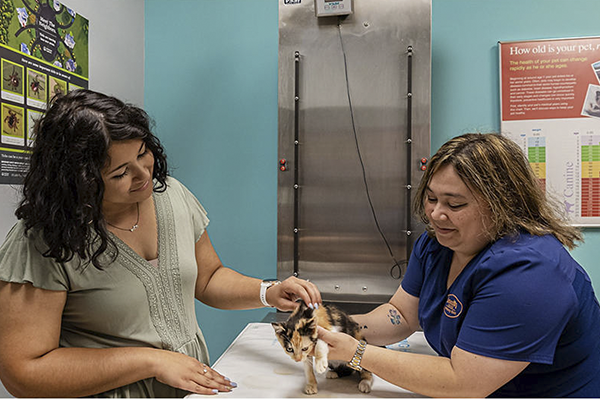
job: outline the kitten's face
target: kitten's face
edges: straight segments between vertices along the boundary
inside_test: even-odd
[[[307,319],[302,317],[296,321],[292,318],[286,323],[272,323],[275,330],[276,336],[279,342],[288,355],[297,362],[304,361],[308,356],[312,356],[317,337],[316,323],[315,318]]]

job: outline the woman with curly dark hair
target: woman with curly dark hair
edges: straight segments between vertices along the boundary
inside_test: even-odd
[[[148,115],[139,108],[128,106],[113,98],[97,93],[79,90],[57,101],[40,122],[35,140],[35,150],[32,155],[29,172],[24,182],[23,199],[15,215],[24,221],[26,230],[33,228],[40,231],[48,247],[44,255],[55,258],[59,262],[69,261],[78,255],[78,262],[88,260],[97,268],[102,268],[99,258],[112,243],[106,223],[110,224],[110,218],[105,220],[102,206],[105,188],[101,172],[106,164],[110,143],[138,139],[145,151],[142,155],[148,160],[153,159],[152,167],[156,183],[155,192],[162,192],[166,189],[167,169],[166,157],[160,142],[150,131]],[[119,212],[125,214],[136,214],[139,202],[129,205],[129,210],[120,208]],[[97,245],[92,238],[99,241]]]
[[[292,277],[278,284],[245,276],[223,266],[211,244],[206,228],[209,222],[205,210],[191,192],[168,174],[165,153],[158,139],[151,133],[149,116],[141,109],[112,97],[88,90],[78,90],[55,99],[49,109],[36,125],[30,168],[24,183],[23,198],[16,212],[19,220],[9,233],[0,250],[0,378],[9,392],[18,397],[182,397],[188,393],[212,394],[231,390],[236,384],[208,367],[208,351],[195,317],[194,298],[221,309],[244,309],[273,306],[283,310],[293,310],[296,297],[316,306],[322,301],[315,284]]]

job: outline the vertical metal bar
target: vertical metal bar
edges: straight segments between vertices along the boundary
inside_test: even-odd
[[[412,151],[412,73],[413,47],[408,45],[407,50],[407,137],[406,172],[407,176],[406,207],[406,216],[407,220],[406,227],[406,261],[408,261],[412,251],[412,198],[411,194],[412,184],[412,166],[413,162]]]
[[[295,79],[294,86],[294,188],[294,221],[293,244],[294,248],[293,253],[293,275],[298,277],[299,273],[299,219],[299,99],[299,81],[300,59],[300,55],[299,51],[295,51],[294,56],[294,75]]]

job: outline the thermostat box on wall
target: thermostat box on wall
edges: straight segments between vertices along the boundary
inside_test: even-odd
[[[317,17],[337,16],[344,15],[348,15],[353,13],[352,0],[315,0],[315,12]]]

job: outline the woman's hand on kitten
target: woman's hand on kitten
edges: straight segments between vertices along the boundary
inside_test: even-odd
[[[271,286],[266,292],[267,302],[271,305],[282,311],[293,311],[298,305],[296,300],[301,299],[311,308],[318,308],[322,302],[321,295],[317,287],[313,283],[306,280],[300,279],[292,276],[281,282],[281,284]]]
[[[348,362],[352,359],[359,343],[358,340],[351,336],[344,333],[329,331],[318,325],[317,330],[318,338],[324,341],[328,346],[328,360],[338,360]]]

